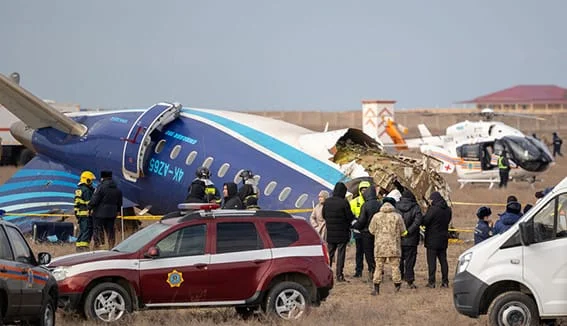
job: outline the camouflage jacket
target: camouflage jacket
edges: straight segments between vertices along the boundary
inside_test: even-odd
[[[402,217],[390,203],[384,203],[379,212],[374,215],[369,226],[369,232],[375,236],[375,257],[401,257],[401,237],[407,233],[404,222]]]

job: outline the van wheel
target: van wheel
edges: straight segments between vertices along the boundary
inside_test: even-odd
[[[540,324],[540,320],[538,310],[536,305],[532,298],[525,294],[517,291],[509,291],[501,294],[493,300],[488,310],[489,324],[495,326],[534,326]]]
[[[86,297],[84,307],[84,311],[87,318],[93,320],[107,322],[114,322],[119,320],[126,314],[132,312],[132,302],[129,294],[123,287],[115,283],[109,282],[104,282],[92,288]]]
[[[55,324],[55,317],[56,319],[55,310],[56,312],[55,303],[53,297],[49,296],[45,303],[43,304],[40,315],[40,319],[36,320],[31,323],[31,325],[40,326],[54,326]]]
[[[285,320],[295,320],[300,319],[305,316],[310,312],[311,302],[308,291],[301,284],[294,282],[282,282],[275,285],[269,292],[266,301],[266,312],[269,314],[275,314],[276,316]]]

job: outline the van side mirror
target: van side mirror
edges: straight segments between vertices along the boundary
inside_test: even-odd
[[[533,243],[534,243],[534,233],[533,222],[532,224],[530,220],[529,222],[522,222],[519,224],[519,228],[520,240],[523,246],[528,246]]]
[[[150,247],[146,253],[143,255],[147,258],[155,258],[159,257],[159,248],[157,247]]]
[[[50,254],[51,253],[44,252],[40,252],[38,255],[38,260],[39,265],[46,265],[50,263],[52,258]]]

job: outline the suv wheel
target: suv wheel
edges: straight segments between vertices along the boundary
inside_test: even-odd
[[[92,288],[86,297],[84,307],[84,312],[88,319],[106,322],[114,322],[119,320],[126,314],[132,311],[132,304],[130,296],[126,290],[121,286],[115,283],[109,282],[104,282]]]
[[[279,317],[286,320],[294,320],[302,318],[310,312],[311,301],[307,290],[301,284],[294,282],[282,282],[275,285],[268,293],[266,304],[267,314],[274,314]]]
[[[490,325],[500,326],[501,325],[517,325],[526,326],[539,325],[540,322],[538,310],[533,300],[527,295],[517,291],[509,291],[501,294],[494,299],[489,308],[488,313],[489,321]]]
[[[40,319],[37,320],[31,323],[32,325],[43,326],[54,326],[55,324],[55,308],[55,303],[53,299],[53,297],[49,296],[45,303],[43,304],[40,315]]]

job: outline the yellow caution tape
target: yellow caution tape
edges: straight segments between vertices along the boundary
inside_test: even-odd
[[[118,219],[131,220],[152,221],[156,221],[161,219],[164,215],[136,215],[132,216],[117,216]],[[38,217],[76,217],[72,214],[37,214],[15,213],[6,213],[5,216],[15,216]],[[284,212],[293,213],[298,213],[309,212],[313,209],[292,209],[290,210],[283,210]],[[470,233],[474,232],[474,229],[452,228],[448,231],[457,232],[463,232],[465,233],[470,232]]]
[[[456,232],[473,233],[474,231],[474,229],[460,229],[450,228],[449,231],[452,232]]]
[[[301,213],[310,212],[314,209],[290,209],[288,210],[282,210],[283,212],[292,213]]]
[[[505,207],[506,205],[507,204],[485,203],[477,203],[459,202],[450,202],[454,205],[458,205],[473,206],[501,206]]]
[[[75,215],[73,214],[37,214],[17,213],[6,213],[5,216],[15,216],[38,217],[75,217]],[[159,220],[163,217],[160,215],[136,215],[134,216],[117,216],[118,219],[131,220]]]

